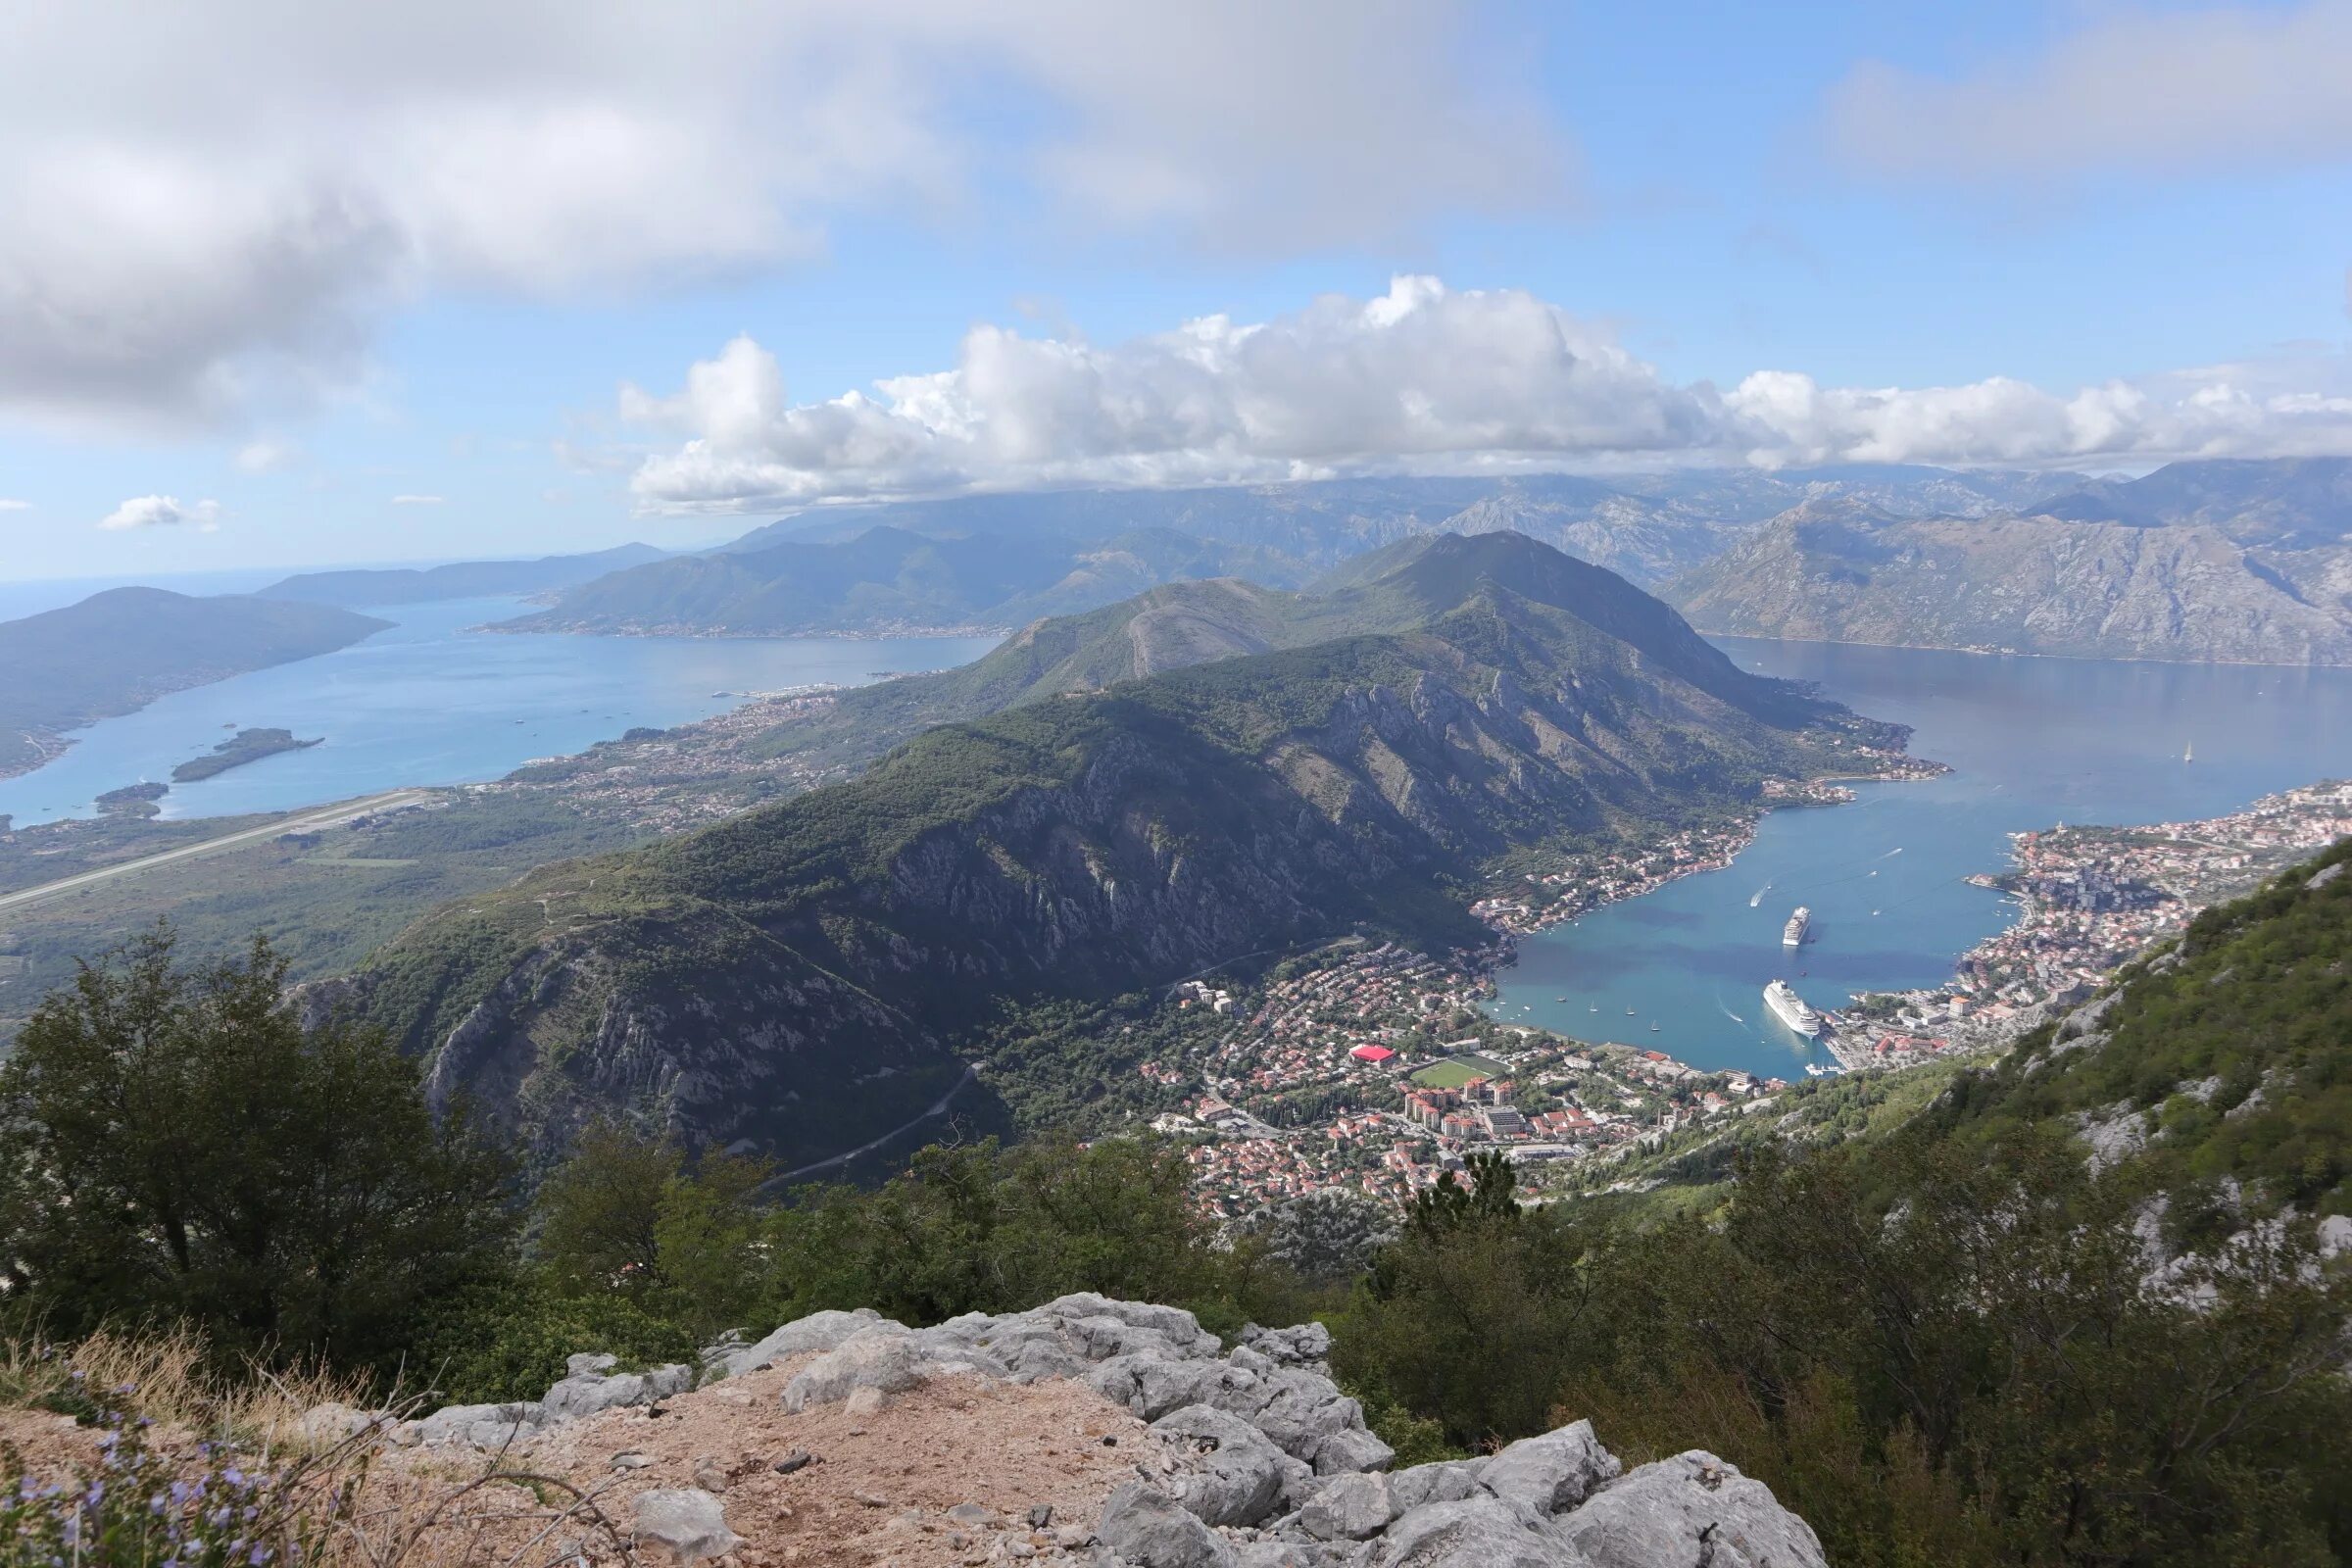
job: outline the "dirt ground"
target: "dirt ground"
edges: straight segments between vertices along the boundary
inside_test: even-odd
[[[1162,1462],[1142,1422],[1079,1383],[1056,1381],[1017,1387],[965,1376],[939,1378],[894,1397],[879,1411],[855,1416],[841,1403],[787,1415],[779,1396],[805,1357],[645,1407],[615,1410],[550,1429],[497,1460],[501,1468],[554,1478],[592,1496],[604,1515],[626,1530],[637,1494],[652,1489],[700,1487],[720,1494],[729,1528],[746,1541],[735,1559],[746,1568],[933,1568],[1031,1554],[1051,1560],[1068,1540],[1083,1541],[1112,1489]],[[466,1450],[393,1450],[372,1489],[404,1475],[428,1486],[479,1477],[492,1463]],[[774,1464],[798,1448],[812,1456],[805,1468],[779,1475]],[[596,1544],[576,1528],[568,1533],[592,1553]],[[1041,1528],[1029,1522],[1040,1505],[1049,1511]],[[624,1453],[647,1462],[616,1468]]]

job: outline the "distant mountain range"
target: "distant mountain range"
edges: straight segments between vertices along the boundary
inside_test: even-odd
[[[1823,495],[1865,496],[1881,507],[1914,514],[1994,512],[2050,481],[2046,476],[1867,466],[1776,475],[1753,470],[1696,470],[1610,483],[1562,474],[1501,479],[1407,478],[1166,490],[1080,491],[975,497],[845,509],[769,523],[715,551],[664,560],[569,587],[549,610],[506,624],[514,630],[746,635],[865,633],[964,628],[1012,629],[1043,616],[1082,612],[1163,583],[1232,575],[1265,586],[1298,587],[1323,569],[1401,540],[1439,533],[1519,532],[1646,584],[1705,560],[1776,513]]]
[[[0,623],[0,775],[26,771],[52,757],[66,744],[61,733],[137,709],[163,695],[349,646],[390,623],[331,607],[280,602],[255,596],[192,597],[154,588],[130,587],[105,591],[69,607]]]
[[[349,569],[296,574],[259,591],[265,597],[362,608],[469,598],[536,595],[569,587],[607,574],[663,559],[668,553],[644,544],[633,543],[599,552],[525,560],[459,563],[428,568]]]
[[[2048,496],[2024,514],[1968,518],[1893,516],[1855,497],[1834,497],[1793,509],[1660,588],[1697,626],[1723,633],[2113,658],[2303,664],[2352,664],[2352,461],[2309,460],[2292,463],[2178,463],[2136,481],[2089,483]]]
[[[1402,544],[1314,605],[1233,585],[1158,590],[1118,611],[1048,626],[934,694],[929,711],[996,708],[988,716],[926,730],[857,778],[637,853],[554,866],[420,923],[356,976],[312,998],[354,1006],[429,1058],[436,1092],[465,1095],[521,1133],[558,1143],[587,1115],[626,1109],[718,1144],[749,1137],[792,1162],[837,1152],[915,1115],[962,1073],[956,1048],[1009,1007],[1132,992],[1233,957],[1364,928],[1434,944],[1483,940],[1461,893],[1497,857],[1528,846],[1585,847],[1745,808],[1766,778],[1851,769],[1855,744],[1900,744],[1901,732],[1735,666],[1666,608],[1616,577],[1514,534]]]
[[[1140,529],[1094,541],[1031,535],[933,537],[893,526],[872,526],[843,541],[790,540],[662,561],[607,575],[564,593],[549,611],[502,623],[505,630],[757,635],[885,633],[1020,625],[1040,617],[1093,608],[1165,581],[1247,574],[1278,583],[1300,583],[1311,568],[1275,551],[1200,538],[1169,528]]]

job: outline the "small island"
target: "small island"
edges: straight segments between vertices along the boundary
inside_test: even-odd
[[[160,814],[160,799],[169,792],[169,785],[159,782],[143,782],[103,793],[96,797],[95,804],[103,816],[151,817]]]
[[[176,766],[172,773],[172,781],[182,783],[208,779],[225,771],[284,752],[305,749],[321,744],[323,738],[298,741],[289,729],[277,728],[248,728],[220,743],[212,752]]]

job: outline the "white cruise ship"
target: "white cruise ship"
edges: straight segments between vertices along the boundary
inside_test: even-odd
[[[1822,1027],[1821,1016],[1784,981],[1776,979],[1763,989],[1763,999],[1774,1016],[1796,1033],[1808,1037],[1818,1037]]]
[[[1794,910],[1784,928],[1783,942],[1785,947],[1797,947],[1804,942],[1809,928],[1810,912],[1808,907],[1799,906]]]

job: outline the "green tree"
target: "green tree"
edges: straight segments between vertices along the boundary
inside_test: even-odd
[[[242,956],[191,967],[175,963],[171,930],[162,926],[93,965],[36,1006],[0,1076],[0,1137],[14,1156],[0,1200],[0,1258],[13,1310],[39,1316],[51,1332],[79,1333],[105,1323],[185,1322],[202,1330],[223,1353],[389,1366],[400,1354],[426,1301],[506,1271],[511,1246],[507,1164],[470,1135],[461,1114],[436,1123],[421,1098],[417,1070],[375,1034],[331,1017],[307,1031],[285,1000],[285,965],[259,937]]]
[[[619,1292],[637,1298],[653,1295],[668,1284],[662,1265],[659,1226],[664,1193],[682,1174],[683,1157],[675,1146],[640,1138],[612,1123],[599,1120],[580,1132],[569,1157],[541,1185],[535,1204],[539,1227],[535,1252],[555,1287],[568,1295]]]

